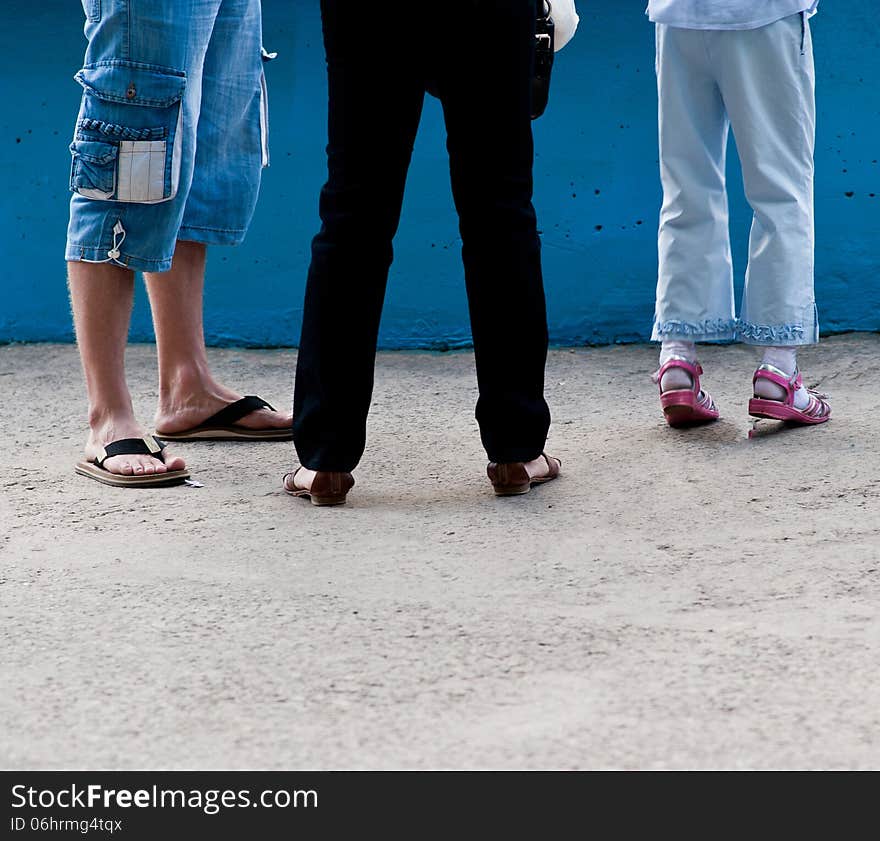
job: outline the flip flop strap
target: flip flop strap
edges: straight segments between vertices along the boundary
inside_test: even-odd
[[[158,459],[164,462],[163,450],[166,446],[151,435],[143,438],[121,439],[111,442],[104,447],[101,455],[93,460],[96,465],[103,468],[105,461],[109,458],[124,455],[147,455]]]
[[[201,423],[199,428],[227,427],[231,426],[244,417],[255,411],[266,408],[275,412],[274,407],[260,397],[251,395],[242,398],[228,405]]]

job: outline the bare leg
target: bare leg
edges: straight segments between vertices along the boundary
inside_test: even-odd
[[[145,432],[135,419],[125,376],[124,356],[133,299],[134,277],[131,271],[113,265],[70,262],[69,267],[69,287],[78,344],[88,392],[90,433],[85,448],[86,460],[94,459],[105,445],[114,440],[143,437]],[[166,463],[146,455],[126,455],[109,458],[103,465],[110,472],[125,475],[153,474],[185,468],[181,458],[166,456]]]
[[[178,241],[171,270],[162,274],[145,273],[144,277],[150,298],[157,341],[159,368],[159,401],[155,421],[157,429],[169,433],[184,431],[197,425],[242,395],[218,383],[210,372],[204,338],[203,321],[203,295],[206,260],[206,247],[199,243]],[[255,429],[283,428],[292,426],[291,414],[262,410],[249,414],[237,423]]]

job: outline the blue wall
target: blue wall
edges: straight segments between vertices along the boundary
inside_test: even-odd
[[[552,339],[558,343],[610,342],[646,339],[650,331],[656,263],[655,232],[660,196],[657,173],[652,29],[643,16],[640,0],[592,0],[581,4],[582,28],[572,45],[559,55],[550,110],[536,125],[536,202],[542,230]],[[0,135],[2,282],[0,341],[72,340],[62,258],[66,221],[69,138],[80,92],[71,77],[83,59],[82,12],[75,0],[44,0],[8,6],[0,46],[2,57]],[[215,249],[210,255],[205,325],[212,344],[296,345],[309,243],[317,227],[317,197],[324,173],[326,93],[316,0],[264,0],[266,47],[281,54],[269,67],[273,166],[266,171],[261,201],[247,244],[237,249]],[[819,85],[817,286],[823,331],[880,329],[880,94],[880,31],[875,0],[826,1],[814,23]],[[441,116],[436,102],[429,100],[415,154],[381,333],[383,347],[455,347],[469,342],[456,221],[451,209]],[[733,162],[731,199],[736,263],[742,269],[750,217]],[[148,308],[140,288],[132,332],[134,340],[151,339]]]

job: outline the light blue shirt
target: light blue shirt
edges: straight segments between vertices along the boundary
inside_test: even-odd
[[[768,25],[788,16],[802,12],[815,13],[820,0],[649,0],[646,12],[651,21],[679,28],[696,29],[753,29]]]

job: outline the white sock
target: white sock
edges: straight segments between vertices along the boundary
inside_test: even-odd
[[[662,341],[659,364],[661,368],[671,357],[683,357],[692,363],[696,363],[696,347],[694,342],[675,340],[666,340]],[[693,381],[689,373],[680,368],[674,367],[665,372],[660,382],[661,391],[664,391],[693,388]]]
[[[761,361],[783,371],[787,376],[791,377],[797,369],[797,349],[793,347],[765,347]],[[755,384],[754,393],[756,397],[774,400],[783,400],[786,395],[786,389],[764,378],[760,378]],[[794,394],[794,404],[797,409],[803,410],[810,404],[810,396],[808,391],[803,385]]]

